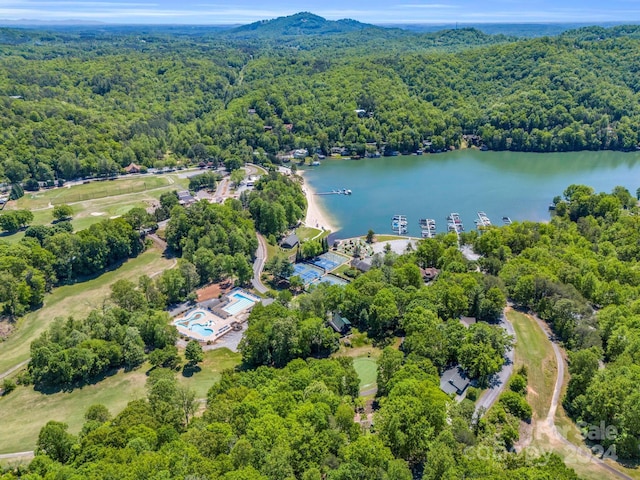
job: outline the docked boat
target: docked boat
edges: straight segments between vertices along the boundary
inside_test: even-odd
[[[320,166],[321,164],[320,162],[316,160],[317,161],[313,161],[311,164],[311,166]]]
[[[481,212],[477,212],[478,218],[479,219],[476,223],[478,227],[487,227],[491,226],[491,222],[485,212],[479,211]]]
[[[503,215],[502,220],[505,225],[510,225],[512,224],[512,220],[508,216],[504,216]]]
[[[400,234],[404,234],[407,233],[407,227],[408,223],[405,215],[394,215],[392,218],[392,230]]]
[[[455,233],[460,233],[464,231],[464,226],[461,220],[459,213],[453,212],[447,217],[448,223],[448,230],[457,232]]]

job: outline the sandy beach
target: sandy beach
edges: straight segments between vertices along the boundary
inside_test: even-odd
[[[331,220],[329,216],[322,208],[319,204],[314,190],[312,186],[305,182],[302,188],[307,200],[308,206],[304,222],[307,227],[318,228],[333,232],[337,231],[337,228]],[[298,171],[297,174],[303,176],[304,172]]]

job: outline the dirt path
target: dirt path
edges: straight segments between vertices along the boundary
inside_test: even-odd
[[[579,446],[574,444],[562,435],[555,424],[555,417],[559,402],[565,374],[565,363],[560,348],[556,342],[550,337],[547,325],[536,315],[532,315],[538,326],[547,336],[552,346],[555,355],[557,366],[557,376],[551,403],[546,419],[537,423],[535,427],[534,435],[539,442],[542,439],[548,439],[548,443],[550,447],[565,447],[574,462],[584,464],[590,463],[597,469],[603,470],[610,474],[607,477],[611,478],[611,475],[627,480],[634,480],[633,478],[619,471],[585,449]]]
[[[14,366],[8,370],[2,373],[0,373],[0,380],[1,380],[10,375],[16,371],[20,369],[29,363],[30,359],[30,358],[26,360],[25,360]]]
[[[21,458],[22,459],[29,460],[33,458],[34,456],[34,451],[23,451],[25,452],[20,452],[4,454],[0,454],[0,460],[13,459],[17,459]]]

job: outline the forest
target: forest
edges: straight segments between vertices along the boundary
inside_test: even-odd
[[[376,256],[373,267],[345,287],[321,285],[302,295],[280,296],[269,307],[255,306],[240,348],[243,364],[210,387],[205,414],[196,416],[193,393],[176,384],[174,369],[183,362],[174,344],[177,335],[163,310],[168,302],[186,299],[215,262],[233,267],[232,259],[243,258],[255,249],[250,205],[264,198],[273,198],[284,212],[299,194],[301,186],[273,173],[263,178],[253,197],[218,205],[201,202],[189,207],[171,206],[167,237],[182,256],[177,266],[153,280],[143,276],[137,283],[121,280],[112,285],[110,308],[95,310],[84,319],[60,318],[31,346],[32,361],[19,381],[33,383],[38,388],[73,388],[97,379],[116,368],[135,368],[147,359],[153,366],[147,382],[148,396],[113,416],[103,406],[90,407],[81,433],[72,435],[63,423],[51,421],[41,429],[36,459],[28,466],[6,472],[5,478],[29,474],[35,478],[64,475],[74,478],[105,478],[110,471],[119,478],[138,478],[162,471],[169,477],[204,474],[219,478],[328,478],[345,479],[368,478],[578,478],[555,454],[538,457],[508,453],[519,437],[519,422],[531,420],[532,410],[525,398],[528,372],[524,367],[515,372],[495,406],[480,419],[474,416],[475,390],[459,405],[439,390],[438,376],[448,367],[459,363],[482,388],[502,366],[505,352],[513,347],[513,340],[494,324],[510,299],[516,308],[532,311],[547,322],[569,353],[571,378],[563,404],[578,424],[614,426],[619,434],[605,441],[622,458],[638,457],[637,404],[637,328],[639,229],[635,196],[620,186],[609,193],[598,193],[584,185],[571,185],[554,199],[556,213],[549,224],[526,222],[464,234],[462,240],[483,255],[477,262],[467,260],[459,251],[454,233],[420,241],[416,249],[401,255],[391,252]],[[363,408],[358,396],[358,379],[349,358],[330,356],[339,348],[338,337],[326,324],[327,314],[338,311],[351,320],[359,335],[366,335],[383,349],[379,361],[374,432],[354,421]],[[439,268],[439,278],[426,286],[419,268]],[[121,219],[137,226],[146,220],[140,211]],[[479,321],[466,329],[459,321],[460,316],[474,316]],[[191,347],[188,361],[198,362],[199,354]],[[495,453],[489,460],[479,453],[488,449]],[[32,236],[17,245],[36,244]],[[394,344],[398,337],[404,339],[399,350]],[[199,261],[206,250],[210,258]]]
[[[363,28],[326,35],[291,35],[283,39],[275,34],[285,27],[266,23],[247,36],[239,33],[198,30],[188,35],[150,29],[142,38],[128,30],[105,33],[49,32],[3,29],[0,77],[0,120],[3,132],[0,147],[0,174],[6,183],[32,190],[81,177],[115,175],[132,162],[149,168],[204,161],[227,162],[233,169],[247,161],[278,162],[278,155],[300,147],[326,156],[334,146],[343,148],[352,155],[408,153],[421,149],[434,152],[474,145],[489,149],[545,152],[590,149],[635,150],[639,142],[638,83],[634,74],[640,37],[639,27],[585,28],[550,37],[519,39],[464,29],[425,34],[382,28]],[[301,21],[294,15],[288,23]]]

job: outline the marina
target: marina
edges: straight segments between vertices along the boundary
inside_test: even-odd
[[[467,229],[479,210],[484,211],[495,225],[504,225],[503,216],[508,215],[512,221],[549,221],[549,200],[562,193],[570,184],[590,185],[596,191],[610,192],[616,185],[622,185],[634,193],[638,187],[637,180],[640,173],[640,152],[583,151],[579,152],[540,154],[504,151],[487,153],[474,149],[465,149],[436,155],[382,157],[351,161],[327,158],[320,167],[305,166],[304,179],[317,192],[329,192],[339,187],[352,189],[353,194],[347,198],[342,195],[313,195],[319,206],[329,214],[339,238],[355,237],[369,230],[392,233],[389,224],[394,213],[400,212],[410,219],[406,235],[421,237],[421,229],[417,219],[428,217],[436,219],[436,233],[447,232],[448,223],[445,219],[452,210],[459,213]],[[424,184],[428,177],[428,189]]]
[[[436,224],[434,219],[425,218],[419,220],[419,224],[421,229],[421,238],[434,238],[436,231]]]
[[[448,224],[448,232],[454,232],[457,234],[464,232],[464,226],[461,219],[460,214],[455,212],[451,212],[447,218]]]
[[[320,192],[314,194],[316,195],[351,195],[352,191],[349,189],[336,189],[338,190],[334,190],[327,192]]]
[[[392,218],[392,229],[395,233],[402,234],[406,234],[408,230],[407,226],[408,224],[406,216],[402,215],[394,215]]]
[[[477,228],[488,227],[492,225],[490,220],[484,211],[480,211],[478,213],[477,211],[478,218],[479,219],[475,221]]]

